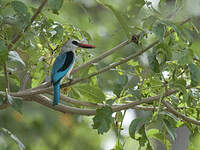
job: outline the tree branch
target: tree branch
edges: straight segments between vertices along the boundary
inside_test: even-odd
[[[172,105],[168,102],[164,100],[162,102],[165,107],[167,107],[167,110],[173,114],[187,122],[189,122],[199,126],[200,124],[200,122],[191,118],[188,117],[184,115],[177,111],[176,112],[176,108],[175,110]]]
[[[35,101],[45,106],[60,112],[67,113],[69,113],[81,115],[95,115],[96,113],[96,109],[82,109],[68,106],[61,104],[55,105],[57,106],[52,106],[52,100],[46,96],[42,95],[32,95],[30,99],[30,97],[25,97],[25,99]],[[113,112],[116,112],[127,109],[134,108],[135,106],[147,103],[151,103],[152,102],[160,99],[160,95],[156,95],[158,96],[155,96],[136,101],[122,105],[114,106],[112,108]],[[168,90],[164,95],[164,97],[168,96],[177,92],[179,91],[177,90]],[[100,107],[104,106],[106,105],[103,105]]]
[[[76,105],[78,105],[90,107],[96,107],[94,108],[102,107],[102,105],[100,104],[98,104],[90,102],[77,100],[66,96],[62,94],[60,94],[60,99],[66,102]]]
[[[127,40],[123,42],[118,45],[110,50],[107,51],[100,55],[85,63],[72,70],[71,74],[78,72],[79,70],[85,67],[89,66],[93,63],[99,62],[101,60],[117,51],[121,49],[119,48],[121,48],[131,43],[133,41],[131,40]]]
[[[22,97],[29,101],[34,101],[45,106],[57,111],[64,113],[69,113],[73,114],[90,116],[96,114],[96,109],[82,109],[64,105],[63,104],[59,104],[55,106],[52,106],[52,100],[46,96],[39,94],[41,95],[34,95],[27,97],[28,96]],[[139,105],[147,103],[152,103],[153,101],[157,101],[159,100],[161,95],[159,95],[151,97],[125,104],[121,105],[113,105],[112,108],[113,112],[117,112],[122,110],[133,109],[137,109],[147,111],[153,111],[157,108],[150,107],[138,106]],[[172,113],[185,121],[190,122],[194,124],[199,126],[200,124],[200,122],[196,120],[190,118],[176,111],[168,102],[164,101],[162,101],[168,112]],[[61,99],[63,99],[67,102],[74,104],[83,105],[81,106],[86,106],[98,108],[100,108],[106,105],[101,104],[97,104],[88,102],[82,102],[65,96],[61,94]],[[170,95],[175,93],[179,91],[177,90],[169,90],[165,92],[164,97],[170,96]],[[3,109],[11,105],[7,104],[5,104],[0,106],[0,109]],[[187,86],[187,88],[190,88],[190,86]]]
[[[67,113],[75,114],[80,115],[85,115],[90,116],[88,115],[93,115],[97,112],[96,111],[95,109],[88,109],[86,110],[78,108],[68,106],[61,104],[55,105],[57,106],[52,106],[52,102],[51,99],[50,99],[47,97],[43,95],[35,95],[31,97],[35,98],[34,99],[34,101],[45,106],[60,112]]]

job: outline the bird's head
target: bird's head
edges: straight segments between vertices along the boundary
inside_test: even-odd
[[[95,46],[87,44],[80,43],[79,41],[70,39],[68,40],[67,41],[63,46],[62,48],[62,52],[72,51],[76,51],[74,50],[78,47],[84,48],[87,48],[92,49],[90,48],[95,48]]]

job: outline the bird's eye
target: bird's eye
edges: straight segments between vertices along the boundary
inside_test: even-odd
[[[77,45],[79,43],[76,41],[72,41],[72,44]]]

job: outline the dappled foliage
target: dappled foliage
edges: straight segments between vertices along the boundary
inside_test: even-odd
[[[25,2],[18,0],[0,0],[0,123],[0,135],[4,140],[0,140],[0,149],[7,149],[24,149],[23,143],[26,148],[31,150],[38,149],[79,149],[80,144],[83,150],[101,149],[101,137],[97,134],[105,134],[111,130],[115,133],[116,143],[112,150],[119,150],[128,149],[125,141],[131,141],[139,149],[156,149],[156,142],[162,143],[167,149],[171,149],[172,141],[176,141],[176,134],[175,129],[185,125],[190,131],[190,142],[188,149],[193,150],[198,145],[199,133],[199,104],[200,67],[199,16],[198,8],[190,10],[194,5],[198,6],[197,1],[192,4],[185,0],[162,0],[153,2],[142,0],[127,0],[123,1],[101,0],[92,1],[70,0],[30,0]],[[88,50],[78,49],[76,53],[77,57],[72,82],[64,79],[61,91],[65,96],[61,97],[63,100],[59,106],[51,107],[52,91],[51,86],[41,87],[41,83],[49,83],[51,70],[53,62],[60,51],[64,42],[70,38],[95,44],[96,50]],[[129,137],[122,134],[127,109],[136,109],[147,111],[147,115],[135,119],[130,117],[132,121],[129,127]],[[63,114],[53,111],[70,112],[78,115]],[[81,115],[94,115],[93,118],[82,117]],[[17,138],[12,138],[13,133]],[[35,102],[41,105],[32,104]]]

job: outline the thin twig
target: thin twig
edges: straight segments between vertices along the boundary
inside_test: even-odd
[[[78,72],[79,70],[85,67],[89,66],[93,63],[99,62],[101,60],[110,55],[119,50],[123,47],[131,43],[133,41],[129,40],[127,40],[123,42],[118,45],[110,50],[109,50],[98,56],[87,62],[72,70],[71,74]]]
[[[90,102],[77,100],[66,96],[62,94],[60,94],[60,99],[64,100],[64,101],[72,104],[84,106],[91,107],[96,107],[94,108],[102,107],[102,105]],[[52,92],[51,93],[52,95]]]
[[[165,107],[167,107],[167,110],[173,114],[187,122],[189,122],[199,126],[200,125],[200,121],[198,121],[188,117],[177,111],[176,112],[176,108],[175,110],[172,105],[168,102],[164,100],[162,102]]]

